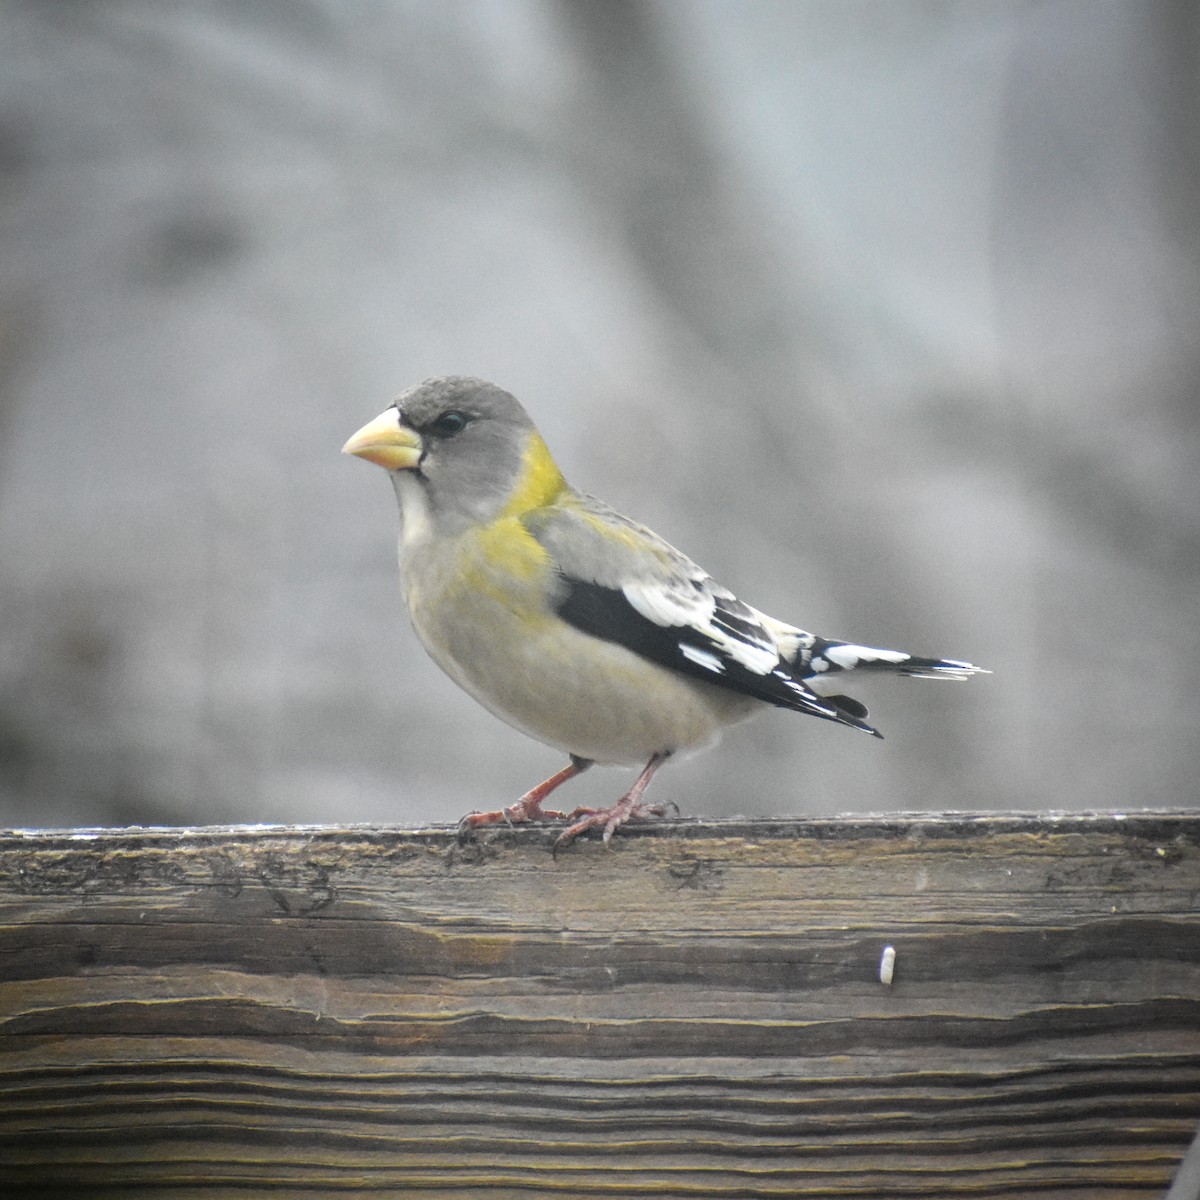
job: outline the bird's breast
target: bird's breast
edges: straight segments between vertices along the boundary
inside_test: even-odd
[[[409,542],[402,546],[408,604],[418,631],[434,624],[442,625],[441,633],[451,636],[452,628],[467,620],[466,614],[475,609],[477,621],[498,621],[502,611],[517,619],[532,619],[546,610],[554,570],[548,554],[515,517],[506,517],[446,539],[427,539],[418,544]]]
[[[519,523],[504,519],[445,542],[430,542],[407,556],[406,595],[413,626],[430,655],[447,674],[494,714],[534,738],[567,751],[606,762],[637,763],[660,751],[682,751],[712,741],[721,727],[760,706],[742,696],[685,678],[624,648],[573,628],[560,618],[553,607],[556,579],[553,561]]]

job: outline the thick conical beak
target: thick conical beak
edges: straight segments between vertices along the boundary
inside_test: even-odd
[[[423,444],[417,432],[401,423],[398,410],[394,407],[388,409],[356,432],[343,446],[343,453],[354,455],[389,470],[413,469],[419,465],[423,451]]]

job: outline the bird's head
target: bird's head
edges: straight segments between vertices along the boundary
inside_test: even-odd
[[[436,533],[451,533],[468,525],[519,513],[551,501],[566,484],[526,411],[511,394],[488,382],[464,376],[446,376],[427,380],[403,392],[392,406],[353,435],[342,450],[391,471],[406,518],[418,515],[410,510],[418,505]]]

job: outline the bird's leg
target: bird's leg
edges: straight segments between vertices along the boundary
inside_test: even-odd
[[[512,805],[504,809],[484,812],[477,811],[466,815],[460,820],[458,828],[460,839],[466,836],[474,829],[484,825],[504,823],[517,824],[541,819],[562,820],[567,815],[560,811],[542,809],[542,802],[560,786],[589,768],[593,761],[571,754],[571,761],[567,766],[529,791]]]
[[[559,837],[554,844],[555,852],[569,844],[580,834],[591,829],[603,827],[603,840],[607,845],[615,830],[630,820],[664,816],[666,811],[665,806],[649,806],[642,803],[641,797],[654,774],[670,756],[669,752],[660,752],[653,755],[629,791],[611,807],[602,809],[582,807],[571,813],[567,819],[573,822]]]

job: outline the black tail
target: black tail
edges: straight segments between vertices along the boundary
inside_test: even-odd
[[[821,701],[837,714],[833,719],[882,738],[883,734],[865,721],[869,711],[862,703],[837,691],[843,684],[842,676],[853,671],[883,672],[914,678],[952,680],[965,680],[976,674],[991,673],[964,661],[918,657],[899,652],[852,643],[817,638],[803,656],[796,673],[804,684],[819,696]]]
[[[852,643],[817,638],[805,656],[802,677],[810,686],[829,676],[848,671],[878,671],[916,678],[955,680],[965,680],[976,674],[991,673],[966,662],[958,660],[917,657],[906,653]]]
[[[883,735],[880,731],[867,723],[865,719],[869,714],[867,707],[860,702],[846,695],[830,695],[821,697],[822,702],[838,714],[836,719],[840,722],[859,729],[881,739]]]

